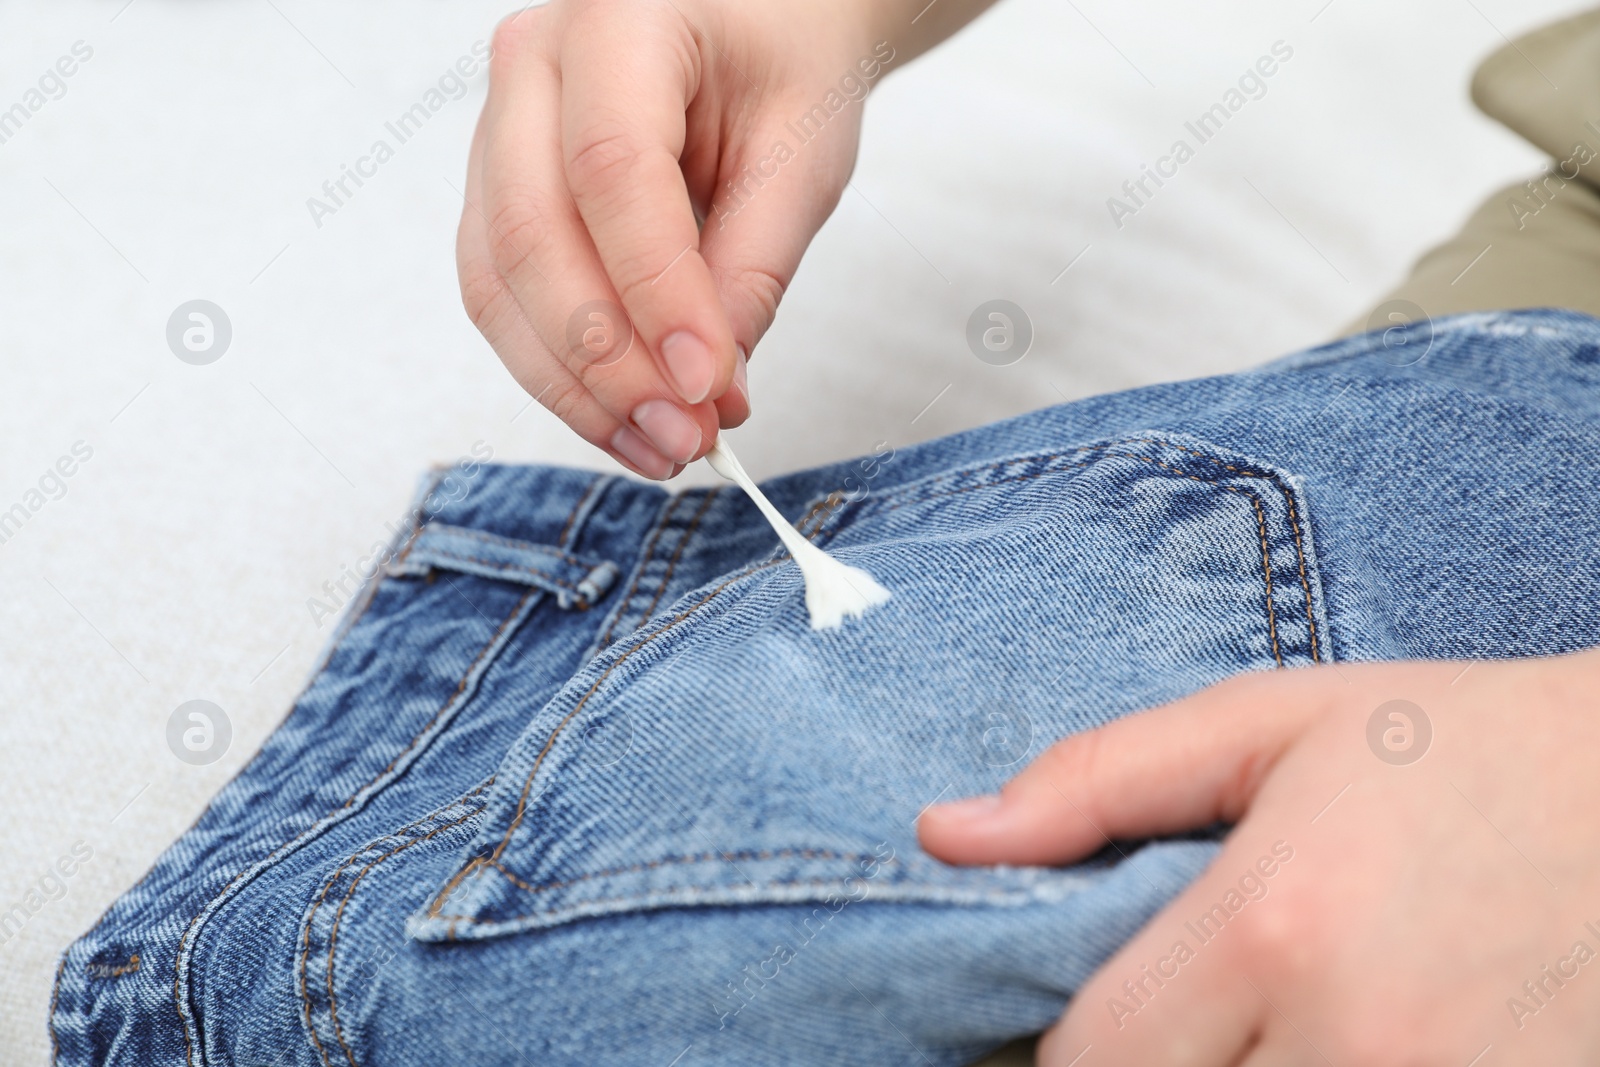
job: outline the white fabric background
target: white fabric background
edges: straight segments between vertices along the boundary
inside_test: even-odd
[[[55,958],[199,813],[284,715],[332,624],[313,625],[306,600],[360,557],[405,506],[419,471],[488,441],[499,460],[608,465],[519,392],[460,310],[451,256],[464,152],[485,82],[443,110],[318,230],[304,203],[490,30],[503,5],[480,0],[390,2],[67,0],[46,5],[0,4],[0,108],[8,107],[80,39],[95,55],[0,151],[0,511],[17,501],[79,439],[94,456],[0,551],[0,913],[15,903],[79,839],[95,856],[0,949],[0,1044],[6,1063],[34,1067],[50,1055],[44,1024]],[[870,100],[855,184],[815,244],[750,372],[755,418],[732,438],[757,477],[863,452],[883,438],[899,446],[1076,396],[1242,367],[1320,340],[1363,309],[1495,184],[1536,167],[1537,154],[1471,110],[1464,89],[1473,63],[1503,39],[1574,6],[1559,0],[1223,0],[1198,10],[1177,0],[1007,0],[955,41],[885,82]],[[1104,203],[1279,38],[1295,48],[1261,100],[1252,102],[1120,231]],[[1031,314],[1038,338],[1021,364],[990,368],[966,350],[964,321],[989,297],[1014,299]],[[168,314],[195,296],[220,303],[235,328],[231,350],[211,367],[179,363],[163,340]],[[217,701],[232,720],[232,748],[207,768],[179,763],[164,743],[168,715],[193,697]]]

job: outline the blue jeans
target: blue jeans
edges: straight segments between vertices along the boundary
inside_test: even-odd
[[[809,537],[880,579],[894,599],[833,632],[809,630],[799,575],[751,504],[734,489],[681,492],[569,469],[461,465],[447,494],[425,488],[416,522],[351,613],[294,711],[204,815],[62,960],[51,1022],[62,1064],[433,1067],[444,1064],[958,1064],[1050,1023],[1093,969],[1208,863],[1220,831],[1119,846],[1072,868],[948,868],[919,850],[913,822],[929,802],[994,790],[1051,741],[1245,672],[1374,659],[1505,657],[1566,652],[1600,642],[1600,322],[1568,311],[1471,314],[1433,324],[1431,340],[1393,331],[1340,341],[1246,374],[1158,386],[1055,407],[945,439],[770,481],[767,492]]]

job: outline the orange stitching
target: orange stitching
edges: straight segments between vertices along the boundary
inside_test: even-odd
[[[399,852],[428,840],[435,835],[462,823],[483,809],[467,813],[449,823],[440,826],[420,837],[404,843],[367,864],[353,879],[336,913],[329,937],[327,975],[330,1015],[338,1041],[352,1067],[358,1067],[343,1034],[337,1016],[336,997],[334,989],[334,966],[337,930],[346,906],[352,898],[357,885],[372,868]]]
[[[411,533],[394,560],[396,564],[403,563],[415,544],[422,530],[432,523],[432,515],[425,522],[421,516],[427,500],[442,483],[447,468],[434,467],[430,468],[435,475],[421,495],[419,505],[410,513],[413,524]],[[382,567],[378,573],[382,574]]]
[[[568,887],[593,879],[640,872],[666,866],[683,865],[721,860],[726,862],[760,860],[783,858],[858,860],[876,859],[876,855],[859,853],[852,854],[823,849],[782,849],[778,850],[750,850],[734,853],[714,852],[685,857],[670,857],[625,867],[594,872],[561,882],[547,883],[536,886],[529,884],[496,860],[487,860],[486,865],[495,867],[519,888],[531,893],[539,893]]]
[[[709,591],[706,595],[635,645],[608,666],[572,710],[558,723],[534,762],[520,794],[517,811],[503,839],[488,858],[474,857],[455,874],[429,906],[429,917],[439,917],[443,904],[468,875],[482,865],[491,864],[503,870],[498,861],[525,814],[528,793],[535,776],[544,759],[568,723],[577,715],[614,670],[623,664],[635,653],[679,624],[733,583],[752,574],[782,562],[780,557],[747,568],[731,576]],[[821,523],[810,536],[814,538],[820,531]],[[453,924],[450,934],[453,940]]]
[[[1321,663],[1313,607],[1313,599],[1308,580],[1300,524],[1292,491],[1286,487],[1275,473],[1264,473],[1235,467],[1201,451],[1157,439],[1147,438],[1139,440],[1188,453],[1243,476],[1270,480],[1278,489],[1283,496],[1289,513],[1291,531],[1295,541],[1299,574],[1303,592],[1304,604],[1310,635],[1310,646],[1313,663]]]
[[[1256,512],[1263,556],[1267,608],[1272,645],[1275,661],[1279,667],[1283,667],[1283,660],[1280,652],[1276,626],[1272,587],[1270,550],[1267,537],[1264,508],[1259,499],[1254,494],[1244,490],[1226,486],[1218,486],[1222,489],[1248,496]]]
[[[813,519],[821,515],[818,525],[826,521],[844,500],[844,495],[841,491],[835,490],[822,500],[815,504],[805,516],[795,524],[797,528],[802,528]]]
[[[345,803],[269,854],[262,862],[269,861],[279,850],[290,846],[312,834],[321,822],[349,808],[359,794],[385,776],[402,755],[408,752],[433,725],[444,711],[459,695],[475,667],[489,647],[496,642],[507,624],[519,613],[526,602],[537,590],[530,590],[480,652],[466,671],[454,692],[395,760],[356,791]],[[173,995],[185,1041],[186,1067],[194,1067],[192,1040],[189,1035],[189,1020],[182,994],[182,972],[181,965],[187,941],[199,920],[211,903],[224,897],[254,864],[251,864],[235,874],[218,895],[197,911],[180,937],[175,957]],[[561,536],[563,544],[581,507],[600,480],[596,479],[578,500],[568,517]],[[363,613],[375,597],[377,585],[382,579],[380,570],[380,577],[373,587],[374,595],[369,597],[361,609]],[[344,630],[345,636],[354,631],[357,615]],[[418,525],[412,535],[413,542],[422,526]],[[334,650],[330,649],[326,664],[331,658]]]
[[[1214,481],[1196,476],[1150,458],[1118,453],[1105,454],[1147,462],[1194,481],[1213,485],[1225,491],[1247,496],[1255,509],[1262,551],[1269,632],[1276,664],[1280,667],[1284,666],[1278,639],[1272,585],[1272,567],[1269,544],[1266,529],[1265,511],[1260,499],[1252,492],[1238,487],[1226,486]]]
[[[1265,510],[1259,498],[1249,490],[1225,485],[1187,473],[1155,460],[1129,454],[1107,453],[1105,454],[1143,461],[1170,471],[1182,477],[1248,497],[1255,509],[1262,551],[1269,632],[1276,664],[1280,667],[1284,666],[1277,633],[1272,583],[1272,565],[1266,527]]]
[[[365,848],[345,860],[324,883],[305,920],[302,936],[302,948],[299,959],[299,992],[308,1031],[324,1064],[329,1064],[329,1059],[318,1037],[312,1017],[312,1006],[309,996],[307,967],[311,930],[317,913],[324,902],[328,892],[338,881],[343,872],[355,863]],[[437,811],[431,813],[403,827],[388,836],[394,838],[413,830],[436,817]],[[482,793],[494,783],[494,775],[460,798],[455,803],[466,801]]]
[[[1202,452],[1173,443],[1145,438],[1153,443],[1188,453],[1249,477],[1263,478],[1271,481],[1283,495],[1288,509],[1291,529],[1295,541],[1300,581],[1302,586],[1307,620],[1310,633],[1311,654],[1314,663],[1320,663],[1316,626],[1313,609],[1313,600],[1308,581],[1299,520],[1294,501],[1294,495],[1275,474],[1250,471],[1242,471]]]
[[[420,526],[410,534],[393,560],[393,565],[398,566],[404,563],[418,540]],[[381,576],[384,572],[384,568],[380,567],[378,572]]]
[[[519,801],[518,810],[504,838],[488,859],[498,860],[525,813],[527,794],[534,776],[562,730],[580,711],[616,668],[620,666],[636,652],[675,627],[728,586],[756,571],[777,565],[781,560],[771,560],[731,576],[715,587],[699,600],[635,645],[610,665],[594,683],[577,704],[558,724],[538,756],[525,784]]]
[[[495,644],[511,620],[517,616],[527,601],[539,591],[531,588],[523,597],[490,639],[480,650],[461,678],[456,689],[405,748],[387,766],[347,799],[344,804],[268,855],[267,861],[280,850],[304,838],[324,820],[349,808],[361,792],[386,775],[398,761],[415,746],[463,690],[469,677],[489,648]],[[202,908],[191,920],[178,944],[177,959],[181,960],[186,941],[206,908]],[[214,900],[224,897],[251,867],[246,867],[235,874]],[[175,965],[174,996],[181,1002],[181,973]],[[186,1062],[192,1067],[192,1048],[187,1039],[187,1026],[183,1026],[186,1039]]]
[[[128,963],[113,966],[102,964],[91,964],[86,967],[86,977],[103,979],[119,977],[126,974],[139,972],[141,962],[139,954],[135,952],[131,956]]]
[[[1289,512],[1291,533],[1295,541],[1298,565],[1311,641],[1310,646],[1313,663],[1320,663],[1311,591],[1309,587],[1299,520],[1292,493],[1276,475],[1236,467],[1213,457],[1189,448],[1153,438],[1135,438],[1116,443],[1148,443],[1189,453],[1244,477],[1258,478],[1271,481],[1283,495]],[[1081,463],[1039,472],[991,481],[941,493],[923,495],[897,504],[888,504],[878,509],[881,513],[918,503],[1023,480],[1028,480],[1069,469],[1080,469],[1091,464]],[[1102,450],[1102,455],[1139,460],[1158,466],[1184,477],[1223,489],[1229,488],[1209,479],[1200,478],[1150,458]],[[1102,444],[1034,458],[1049,460],[1110,447]],[[1275,613],[1269,600],[1269,628],[1273,634],[1275,660],[1282,666],[1276,635]],[[1263,555],[1267,563],[1267,582],[1270,595],[1270,553]],[[1264,531],[1264,514],[1257,518]],[[995,464],[986,469],[993,470],[1002,465]]]
[[[718,487],[710,490],[704,498],[699,508],[682,534],[665,572],[658,586],[656,593],[643,615],[644,620],[652,617],[660,599],[666,590],[677,565],[686,546],[695,532],[714,499],[722,489]]]
[[[505,618],[487,643],[481,648],[458,682],[456,689],[446,701],[434,714],[429,721],[372,781],[382,777],[392,770],[396,763],[411,751],[457,697],[463,692],[471,675],[483,658],[505,632],[510,623],[518,616],[531,598],[541,591],[533,587],[520,599],[509,615]],[[360,789],[337,810],[341,811],[351,806],[359,793]]]
[[[637,566],[634,577],[627,594],[621,601],[617,609],[617,613],[607,628],[599,643],[603,647],[609,644],[617,625],[626,613],[628,606],[637,592],[648,564],[653,560],[656,547],[661,535],[667,527],[679,504],[686,498],[680,494],[671,497],[657,522],[641,559]]]
[[[1316,625],[1313,612],[1312,596],[1307,575],[1305,557],[1301,540],[1301,531],[1292,493],[1280,486],[1288,506],[1291,528],[1295,540],[1299,575],[1303,591],[1306,615],[1310,632],[1310,641],[1313,663],[1320,663]]]

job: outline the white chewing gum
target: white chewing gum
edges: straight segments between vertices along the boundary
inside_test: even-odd
[[[813,544],[788,523],[750,478],[722,437],[704,457],[720,476],[739,485],[755,504],[771,525],[800,568],[804,582],[811,629],[822,630],[837,627],[848,617],[859,617],[869,608],[890,599],[891,594],[866,572],[838,561]]]

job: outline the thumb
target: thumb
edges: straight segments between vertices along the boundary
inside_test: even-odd
[[[1059,864],[1091,855],[1110,841],[1178,832],[1220,821],[1236,822],[1248,809],[1262,781],[1287,748],[1328,704],[1321,671],[1312,669],[1243,675],[1184,699],[1055,743],[1005,786],[999,796],[977,797],[932,807],[919,819],[919,840],[930,854],[952,864]]]

